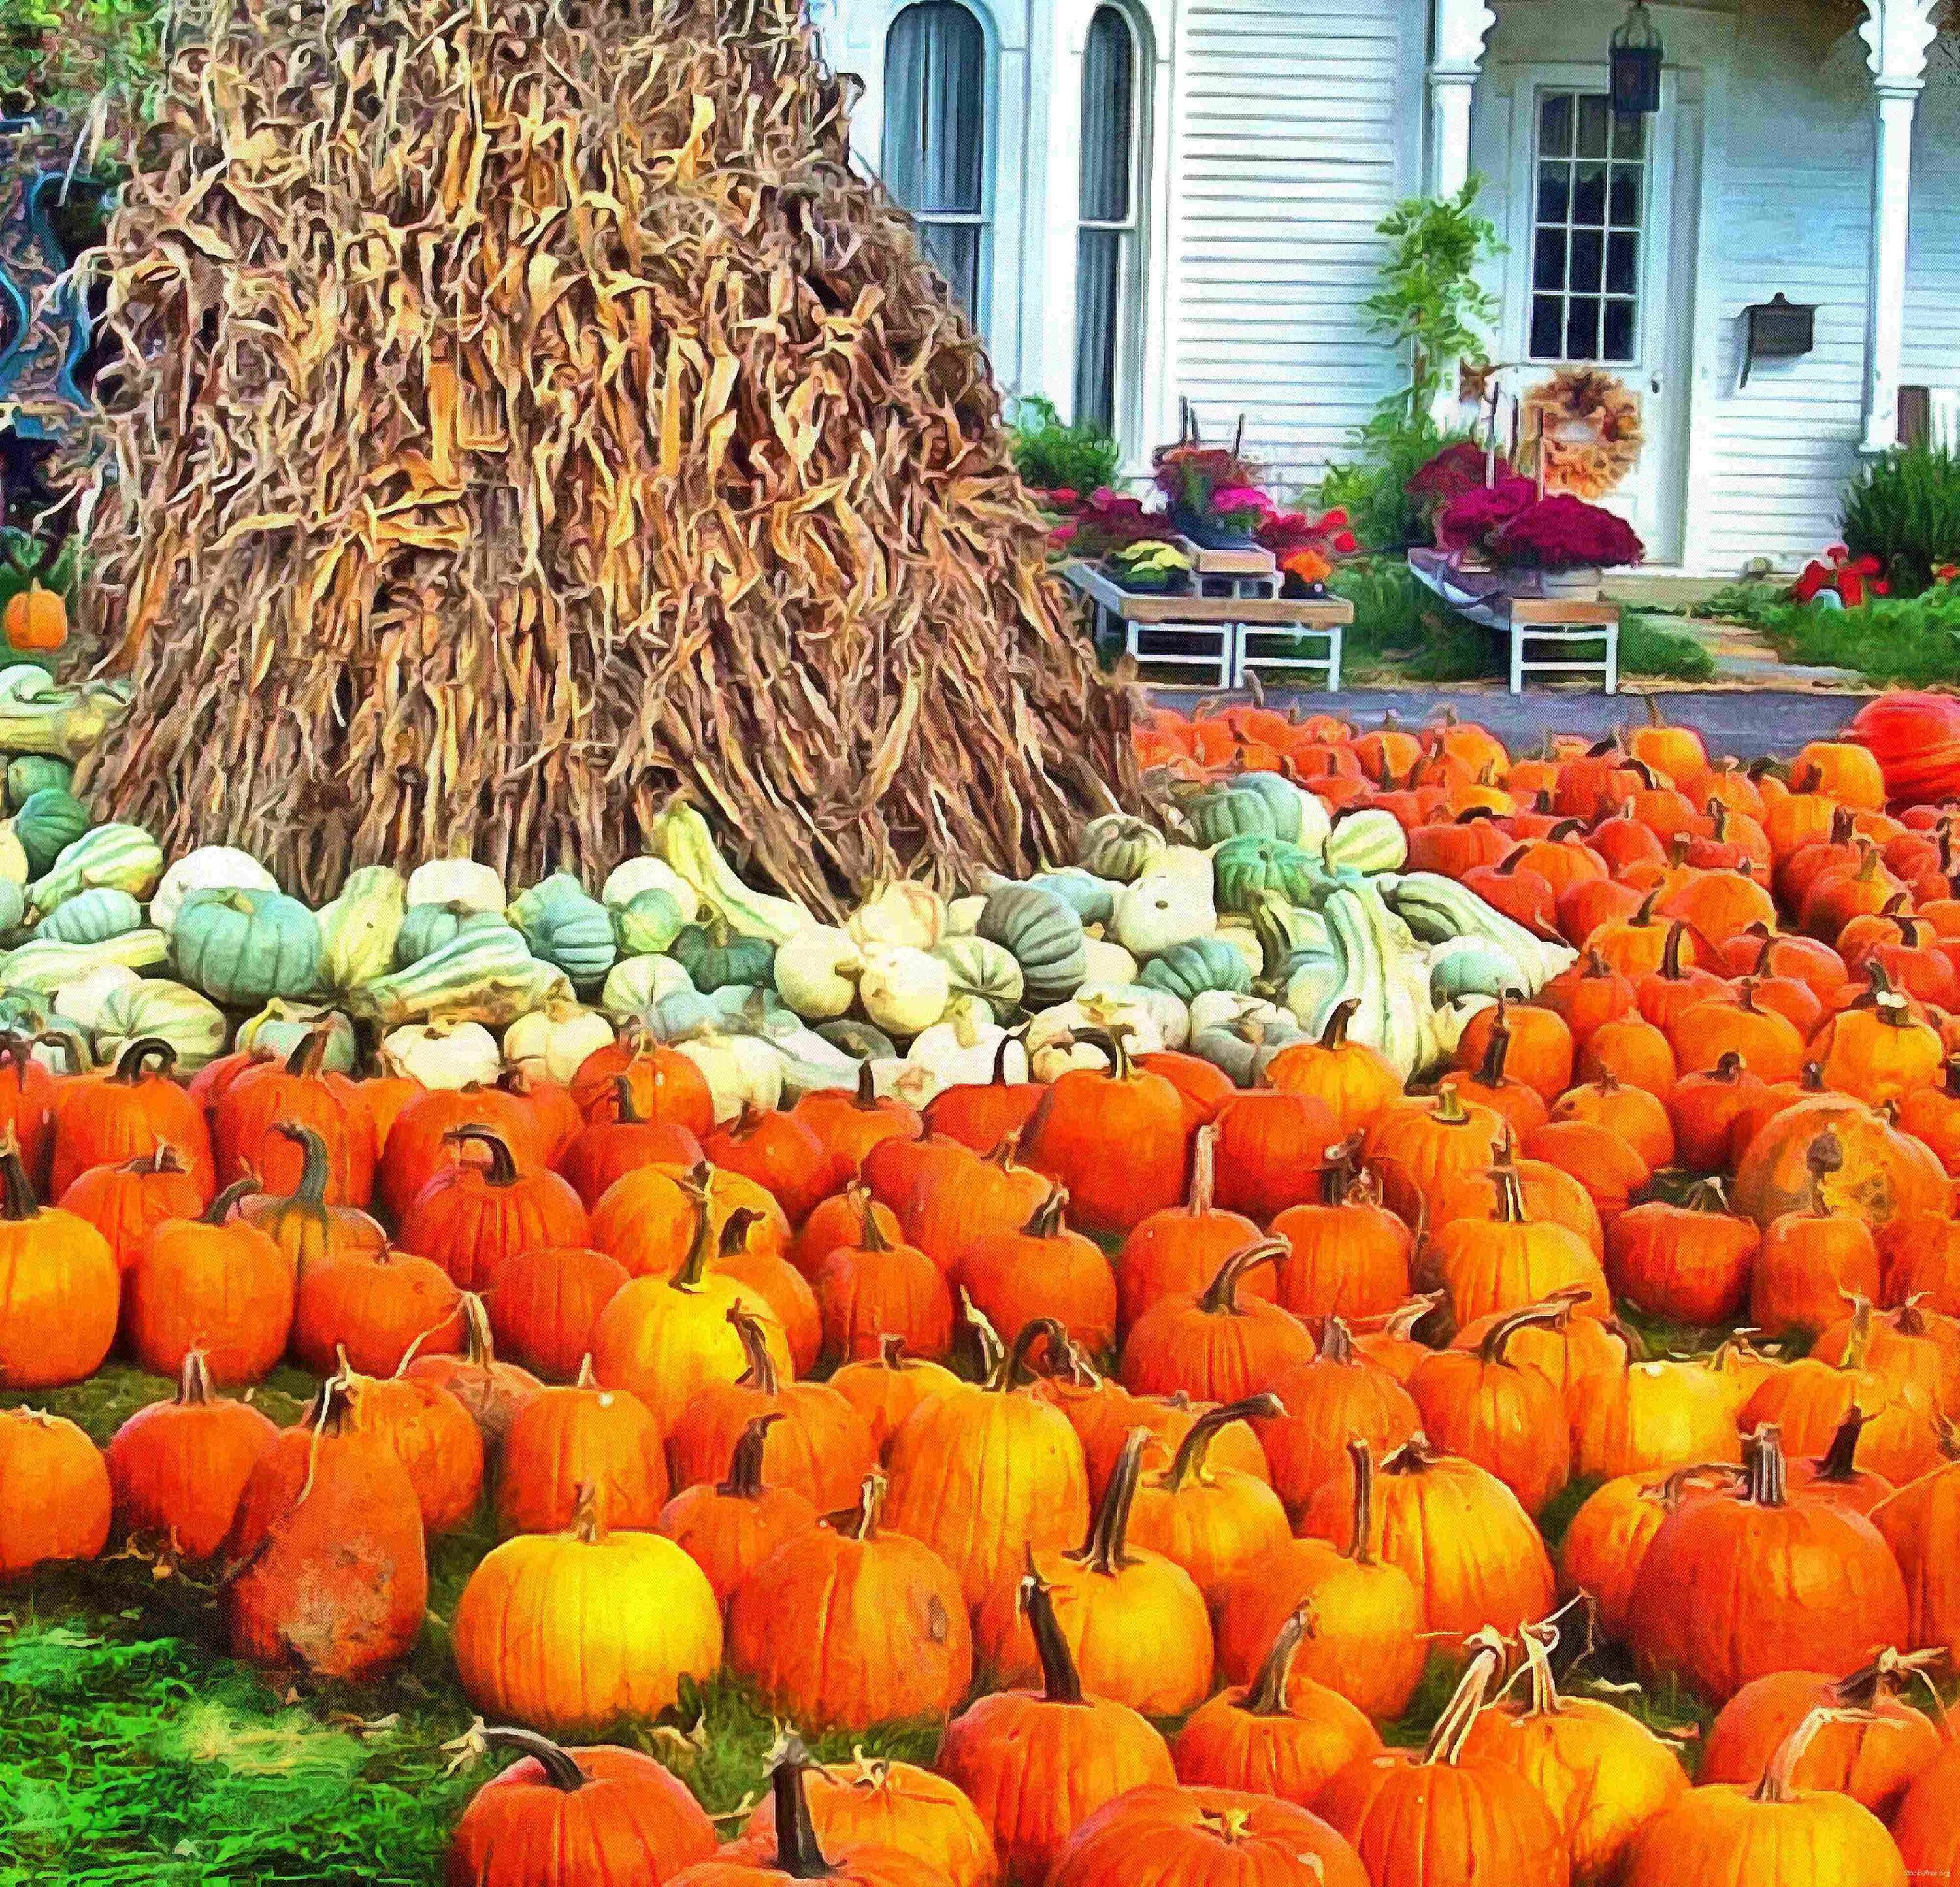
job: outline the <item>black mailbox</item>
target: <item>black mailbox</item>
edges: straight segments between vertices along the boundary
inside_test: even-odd
[[[1792,304],[1780,291],[1769,303],[1750,306],[1744,310],[1745,351],[1739,385],[1746,387],[1753,364],[1760,361],[1793,359],[1806,356],[1815,351],[1816,307]]]

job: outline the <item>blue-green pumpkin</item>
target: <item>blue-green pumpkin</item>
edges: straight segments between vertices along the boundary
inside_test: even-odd
[[[7,766],[5,784],[7,805],[10,812],[19,813],[33,793],[52,788],[65,793],[70,790],[74,769],[69,762],[50,756],[27,754],[14,757]]]
[[[1231,782],[1233,791],[1252,793],[1265,802],[1273,821],[1273,837],[1281,842],[1293,845],[1300,840],[1303,819],[1301,790],[1278,773],[1256,770],[1238,776]]]
[[[1054,893],[1073,908],[1084,926],[1109,924],[1114,918],[1115,886],[1080,867],[1068,867],[1039,874],[1027,881],[1032,887]]]
[[[15,832],[36,877],[46,875],[62,851],[89,830],[91,823],[88,808],[62,788],[45,786],[29,795],[14,817]]]
[[[1023,967],[1025,1001],[1029,1007],[1045,1007],[1068,1000],[1081,985],[1087,974],[1087,953],[1082,920],[1075,910],[1055,893],[1030,885],[1010,883],[988,893],[975,928],[978,934],[1007,949]]]
[[[1235,838],[1219,847],[1212,858],[1217,906],[1220,911],[1250,915],[1267,897],[1276,895],[1289,904],[1306,903],[1322,873],[1318,861],[1305,849],[1274,839],[1249,838]]]
[[[170,939],[171,955],[181,978],[221,1005],[236,1007],[258,1007],[274,998],[296,998],[310,991],[319,972],[323,945],[317,921],[307,905],[275,890],[212,889],[193,892],[183,900]]]
[[[1182,808],[1201,846],[1210,847],[1241,838],[1274,839],[1278,833],[1273,811],[1262,794],[1235,785],[1206,788],[1182,800]]]
[[[1188,1004],[1198,995],[1214,990],[1247,995],[1252,988],[1251,968],[1242,954],[1231,944],[1217,937],[1204,937],[1172,947],[1144,966],[1138,980],[1145,986],[1165,991]]]
[[[775,946],[767,939],[744,936],[733,929],[720,911],[704,905],[702,921],[681,928],[667,953],[686,970],[697,991],[704,994],[733,985],[772,987]]]
[[[668,891],[658,887],[650,887],[635,894],[627,904],[612,912],[619,951],[626,956],[656,954],[667,951],[686,923],[679,903]]]
[[[37,938],[73,944],[92,944],[121,936],[140,928],[144,923],[143,908],[129,893],[116,887],[100,886],[84,890],[59,905],[34,928]]]
[[[394,962],[397,969],[406,969],[454,941],[460,934],[488,928],[511,928],[501,915],[459,904],[436,903],[409,907],[395,941]]]
[[[0,877],[0,934],[12,931],[20,928],[24,921],[26,909],[25,888],[13,880]]]
[[[564,971],[575,985],[587,986],[602,982],[619,954],[611,914],[603,904],[586,893],[575,877],[562,871],[525,891],[508,911],[534,956]]]

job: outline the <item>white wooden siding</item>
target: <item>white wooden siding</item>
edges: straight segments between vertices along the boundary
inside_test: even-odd
[[[1421,11],[1398,0],[1192,0],[1180,10],[1177,49],[1170,323],[1173,386],[1193,402],[1208,438],[1224,435],[1243,412],[1249,449],[1277,482],[1290,488],[1317,479],[1329,460],[1347,453],[1349,434],[1396,384],[1393,360],[1369,333],[1361,304],[1374,291],[1384,247],[1374,228],[1395,202],[1418,187],[1413,159],[1421,116]]]

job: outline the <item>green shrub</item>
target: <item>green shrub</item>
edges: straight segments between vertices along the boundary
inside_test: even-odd
[[[1884,566],[1896,596],[1916,597],[1930,588],[1935,573],[1942,565],[1960,562],[1960,457],[1914,447],[1873,461],[1846,492],[1841,520],[1845,543],[1854,557],[1873,556]]]
[[[1090,422],[1064,425],[1052,401],[1031,395],[1018,401],[1011,432],[1011,448],[1017,469],[1026,485],[1038,490],[1072,489],[1084,498],[1115,480],[1120,460],[1120,448],[1113,437]]]
[[[1319,489],[1322,507],[1345,510],[1351,528],[1365,548],[1388,552],[1427,540],[1423,508],[1405,489],[1410,479],[1440,450],[1473,436],[1467,431],[1440,429],[1426,415],[1407,423],[1377,421],[1357,431],[1354,439],[1363,455],[1353,463],[1330,465]]]

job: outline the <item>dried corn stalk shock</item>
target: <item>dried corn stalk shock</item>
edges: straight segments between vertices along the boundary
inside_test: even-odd
[[[1065,857],[1080,820],[1136,794],[1125,695],[1102,679],[1043,560],[1042,528],[1012,469],[987,359],[898,210],[848,166],[845,100],[788,0],[674,0],[649,8],[491,0],[371,0],[361,5],[217,0],[202,41],[180,53],[108,237],[112,323],[123,358],[106,399],[119,476],[94,527],[103,666],[134,680],[137,705],[84,778],[101,815],[144,823],[173,851],[201,842],[241,845],[315,900],[331,895],[350,866],[472,851],[515,883],[626,854],[671,791],[694,797],[758,873],[826,912],[872,880],[908,873],[946,884],[974,860],[1013,872]]]

